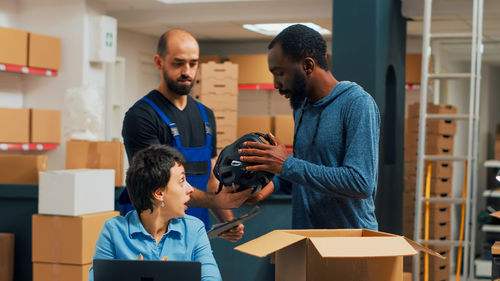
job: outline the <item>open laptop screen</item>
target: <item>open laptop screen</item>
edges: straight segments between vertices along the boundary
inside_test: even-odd
[[[201,263],[192,261],[161,261],[139,260],[123,260],[101,259],[96,259],[93,261],[94,277],[94,281],[110,281],[114,280],[127,281],[201,281]]]

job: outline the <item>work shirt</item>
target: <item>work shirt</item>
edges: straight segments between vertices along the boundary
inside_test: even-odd
[[[204,224],[198,219],[189,215],[179,218],[171,219],[167,231],[163,236],[158,244],[154,238],[145,230],[139,218],[137,211],[133,210],[125,216],[118,216],[106,221],[102,229],[95,247],[95,253],[93,259],[112,259],[137,260],[140,254],[142,255],[144,260],[160,260],[165,257],[171,261],[197,261],[201,262],[201,270],[202,276],[201,280],[206,281],[213,281],[222,280],[218,267],[212,253],[211,247],[205,229]],[[93,267],[90,268],[89,281],[94,281]]]

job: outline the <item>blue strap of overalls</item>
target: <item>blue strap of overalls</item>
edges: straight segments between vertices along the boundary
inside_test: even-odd
[[[169,118],[164,113],[153,101],[146,97],[144,97],[140,100],[143,100],[149,104],[169,127],[174,138],[173,141],[174,141],[173,146],[182,147],[179,131],[177,127],[176,123],[171,122]],[[205,143],[207,144],[211,143],[211,135],[212,133],[211,126],[208,120],[204,106],[196,100],[196,103],[199,109],[203,119],[205,128]]]

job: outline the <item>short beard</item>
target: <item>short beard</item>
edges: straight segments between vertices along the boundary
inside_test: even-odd
[[[298,69],[294,77],[293,87],[291,91],[290,98],[290,104],[293,110],[295,110],[299,109],[302,105],[306,96],[307,81],[305,76],[306,75],[302,74]]]
[[[163,77],[169,90],[174,93],[178,95],[188,95],[190,92],[194,84],[194,81],[187,85],[183,84],[182,85],[177,83],[178,82],[172,79],[168,76],[166,71],[163,71]]]

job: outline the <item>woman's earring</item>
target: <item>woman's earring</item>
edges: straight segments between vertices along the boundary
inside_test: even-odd
[[[165,207],[165,204],[162,200],[161,207]]]

